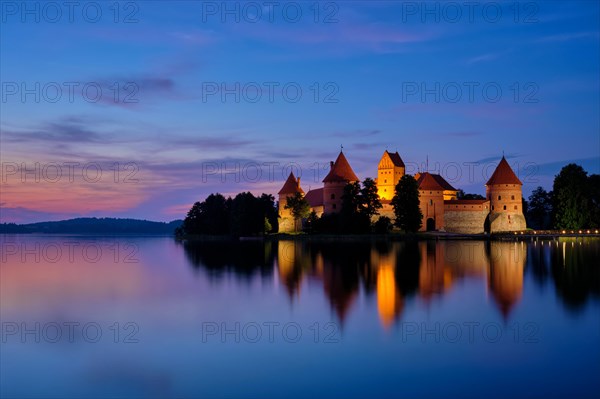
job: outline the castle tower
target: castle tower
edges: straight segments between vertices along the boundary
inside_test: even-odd
[[[415,178],[419,187],[419,194],[420,208],[423,216],[422,225],[420,231],[424,231],[443,230],[445,225],[444,216],[445,209],[444,202],[446,195],[456,198],[456,194],[457,190],[452,186],[440,175],[426,172],[416,174]]]
[[[386,150],[382,156],[378,166],[377,187],[379,196],[381,200],[391,200],[395,193],[395,187],[398,183],[405,173],[405,165],[398,152],[390,153]]]
[[[496,242],[492,241],[490,244],[490,267],[488,277],[488,284],[493,298],[502,314],[504,319],[507,320],[511,311],[521,298],[523,290],[524,270],[526,259],[526,247],[521,243]]]
[[[352,169],[342,151],[341,150],[335,162],[331,162],[331,169],[323,181],[324,184],[323,193],[324,214],[340,212],[343,192],[345,187],[348,183],[360,181]]]
[[[488,218],[489,228],[489,232],[517,231],[526,229],[526,224],[522,208],[522,184],[506,160],[504,156],[503,157],[492,175],[486,184],[486,197],[490,202],[490,214]]]
[[[280,218],[279,225],[279,232],[291,232],[295,230],[294,220],[290,209],[285,209],[285,205],[287,204],[287,197],[293,196],[297,193],[305,194],[300,185],[300,177],[296,178],[292,171],[283,186],[278,193],[279,197],[279,214]]]

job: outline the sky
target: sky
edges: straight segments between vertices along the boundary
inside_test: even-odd
[[[596,1],[489,2],[311,1],[216,1],[69,1],[29,2],[1,0],[0,5],[0,151],[1,163],[0,222],[23,223],[79,217],[127,217],[164,221],[184,218],[191,205],[216,191],[228,196],[244,191],[276,194],[291,170],[300,177],[304,190],[318,187],[341,147],[359,178],[374,177],[383,151],[398,151],[410,174],[426,170],[443,175],[454,187],[480,194],[503,153],[522,181],[525,198],[539,185],[550,191],[554,177],[568,162],[580,163],[588,173],[600,173],[600,3]]]

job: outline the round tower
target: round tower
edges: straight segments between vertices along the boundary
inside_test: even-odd
[[[342,151],[340,153],[335,162],[330,162],[330,171],[323,181],[324,185],[323,190],[323,194],[324,214],[339,212],[341,209],[344,187],[349,183],[360,181],[352,169]]]
[[[278,193],[279,199],[278,209],[280,218],[279,225],[279,232],[291,232],[295,230],[295,222],[290,209],[285,209],[285,205],[287,204],[287,197],[293,196],[297,193],[304,195],[304,192],[300,186],[300,177],[296,178],[292,171],[283,186]]]
[[[527,229],[522,207],[522,184],[506,160],[504,156],[503,157],[492,175],[486,184],[486,197],[490,202],[489,231],[494,232],[517,231]]]

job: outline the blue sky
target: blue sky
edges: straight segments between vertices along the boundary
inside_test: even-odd
[[[2,221],[25,222],[83,216],[112,216],[167,220],[183,217],[190,204],[215,191],[230,195],[242,191],[277,193],[291,166],[302,173],[303,188],[319,186],[327,163],[336,157],[341,145],[359,177],[374,177],[383,150],[398,151],[412,172],[425,169],[443,174],[452,184],[469,192],[483,193],[485,181],[504,152],[523,181],[526,197],[539,184],[550,190],[553,177],[567,162],[579,162],[590,173],[600,173],[600,50],[600,7],[598,2],[473,2],[470,7],[461,2],[252,2],[148,1],[126,2],[82,2],[70,12],[66,2],[1,2],[0,40],[2,193]],[[103,172],[97,181],[89,177],[90,167]],[[68,162],[75,162],[72,180],[66,176]],[[63,166],[59,179],[56,164]]]

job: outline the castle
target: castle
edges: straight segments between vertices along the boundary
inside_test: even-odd
[[[474,234],[525,230],[526,224],[522,208],[522,184],[506,160],[504,155],[486,184],[486,199],[457,199],[458,191],[440,175],[427,172],[418,173],[414,176],[418,183],[420,198],[420,206],[423,217],[421,231],[443,231],[455,233]],[[335,162],[330,162],[330,171],[323,180],[323,187],[310,190],[305,194],[300,185],[300,178],[296,178],[292,172],[279,192],[279,213],[280,217],[279,232],[294,232],[294,221],[290,210],[285,208],[288,197],[301,192],[318,216],[338,212],[341,208],[343,191],[346,184],[360,181],[341,150]],[[385,150],[379,163],[376,181],[378,193],[383,206],[378,215],[395,218],[391,202],[395,192],[395,187],[405,173],[405,165],[398,153],[391,153]]]

